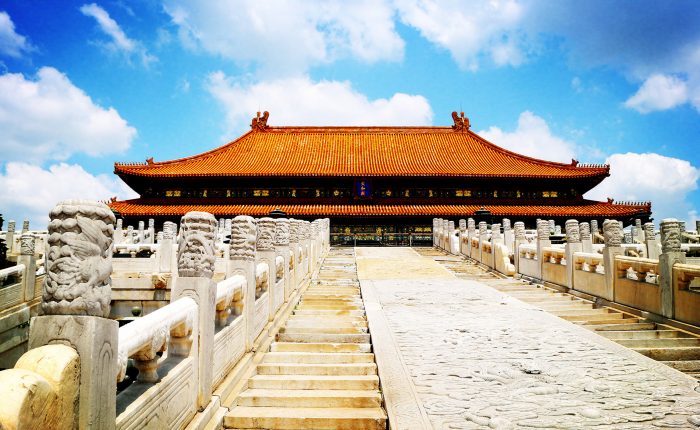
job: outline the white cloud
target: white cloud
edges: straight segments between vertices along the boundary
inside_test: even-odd
[[[0,151],[3,161],[19,160],[32,161],[40,161],[49,159],[60,160],[66,159],[73,154],[80,152],[93,156],[120,153],[128,149],[137,131],[127,123],[114,108],[104,108],[96,104],[81,89],[74,86],[66,76],[54,68],[44,67],[38,71],[36,79],[27,79],[21,74],[6,74],[0,76]]]
[[[674,76],[655,74],[648,78],[642,85],[637,92],[625,102],[625,106],[629,108],[634,109],[643,114],[655,111],[671,109],[688,101],[688,90],[686,82]]]
[[[525,111],[519,115],[517,128],[511,133],[494,126],[487,130],[478,132],[478,134],[491,142],[509,150],[532,157],[552,161],[568,163],[575,157],[576,147],[574,143],[553,135],[545,120],[529,111]]]
[[[178,27],[180,38],[184,45],[192,49],[200,48],[207,52],[245,64],[260,65],[267,75],[291,75],[305,72],[310,66],[327,63],[337,59],[352,56],[368,63],[384,60],[395,61],[403,58],[404,42],[395,30],[393,17],[394,11],[386,0],[361,0],[349,2],[334,0],[320,2],[300,0],[291,0],[280,2],[264,2],[249,0],[226,1],[222,0],[165,0],[165,10]]]
[[[15,58],[19,57],[24,53],[30,52],[35,49],[29,42],[26,37],[16,33],[14,24],[8,14],[4,11],[0,11],[0,54],[6,55]]]
[[[653,214],[656,221],[671,217],[684,219],[697,209],[687,199],[689,193],[697,188],[700,177],[700,169],[691,165],[688,161],[669,157],[654,153],[626,153],[610,155],[606,161],[610,166],[611,175],[584,197],[601,200],[611,197],[618,201],[651,201]]]
[[[395,4],[402,22],[417,29],[422,36],[434,44],[449,51],[456,63],[464,69],[477,69],[481,58],[486,54],[491,57],[494,63],[499,66],[508,65],[518,65],[523,62],[525,57],[523,39],[523,34],[516,28],[523,16],[523,6],[516,0],[485,0],[470,2],[467,6],[463,1],[455,0],[438,1],[434,0],[396,0]]]
[[[106,10],[94,3],[82,5],[80,10],[85,16],[89,16],[95,19],[102,32],[111,38],[111,42],[102,44],[111,51],[123,53],[128,59],[133,55],[137,55],[145,67],[157,60],[155,56],[149,54],[145,47],[138,41],[129,38],[124,32],[116,21],[112,19]]]
[[[353,89],[349,82],[327,81],[314,82],[307,78],[288,78],[262,82],[247,86],[228,78],[221,72],[214,72],[207,78],[207,89],[225,108],[229,126],[234,130],[242,130],[249,124],[254,113],[259,110],[267,110],[271,113],[270,125],[427,125],[431,123],[433,114],[429,103],[423,96],[398,93],[387,99],[383,98],[372,100]]]
[[[13,219],[18,221],[29,218],[31,227],[39,229],[45,229],[48,222],[48,214],[51,208],[59,201],[65,199],[81,199],[106,200],[115,195],[121,199],[138,197],[135,193],[118,178],[112,175],[92,175],[78,165],[62,163],[52,165],[46,169],[22,162],[11,162],[6,164],[4,171],[0,170],[0,187],[3,191],[0,195],[0,204],[5,220]]]

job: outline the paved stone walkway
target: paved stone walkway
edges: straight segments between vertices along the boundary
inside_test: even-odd
[[[394,428],[418,428],[415,417],[425,414],[435,429],[497,428],[555,428],[566,429],[589,428],[630,429],[655,428],[697,428],[700,423],[700,394],[695,389],[699,383],[692,378],[622,347],[583,328],[563,320],[475,281],[458,279],[430,258],[422,257],[410,248],[358,248],[356,252],[359,276],[368,311],[373,341],[377,346],[376,336],[393,339],[397,357],[375,350],[383,389]],[[406,372],[403,388],[399,368]],[[386,323],[387,333],[381,333],[382,320]],[[370,307],[367,301],[379,303]]]

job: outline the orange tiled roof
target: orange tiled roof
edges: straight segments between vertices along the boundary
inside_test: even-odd
[[[346,205],[211,205],[185,204],[145,204],[137,200],[117,201],[109,203],[110,207],[123,216],[179,216],[191,211],[205,211],[218,216],[240,215],[265,216],[275,209],[279,209],[291,216],[348,216],[352,217],[375,216],[468,216],[480,209],[482,205],[372,205],[368,204]],[[580,205],[555,206],[543,205],[484,205],[495,216],[560,217],[621,217],[651,212],[651,207],[649,203],[631,204],[623,204],[589,201],[585,201]]]
[[[491,177],[603,178],[608,175],[609,165],[581,165],[550,162],[528,157],[500,148],[467,129],[455,130],[451,127],[263,127],[254,128],[232,142],[208,152],[186,158],[156,163],[151,158],[144,164],[115,163],[115,173],[124,176],[167,177],[198,176],[368,176],[436,176]]]

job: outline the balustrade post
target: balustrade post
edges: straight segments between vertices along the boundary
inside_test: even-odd
[[[510,253],[514,252],[514,233],[511,226],[511,220],[503,217],[502,223],[504,243],[509,251]]]
[[[590,224],[592,239],[592,244],[596,244],[600,243],[599,238],[599,228],[598,221],[594,219],[595,220],[591,220]]]
[[[171,295],[171,303],[183,297],[191,297],[198,305],[197,336],[193,341],[193,347],[197,357],[195,361],[198,369],[197,400],[197,406],[201,412],[210,402],[213,390],[213,372],[212,365],[214,357],[214,338],[216,315],[216,284],[212,279],[214,271],[215,259],[216,219],[211,213],[193,211],[183,215],[181,222],[181,233],[179,238],[177,255],[178,277],[173,284]],[[153,354],[143,358],[157,359],[154,351],[148,351]]]
[[[127,228],[125,239],[125,243],[129,244],[133,244],[134,243],[134,239],[133,226],[129,225]]]
[[[158,256],[159,260],[158,264],[159,272],[164,273],[172,273],[175,266],[173,263],[174,255],[173,250],[173,246],[176,236],[176,224],[167,220],[163,225],[162,239],[159,243],[158,251]]]
[[[148,221],[148,229],[147,227],[148,235],[148,239],[147,243],[150,244],[154,244],[155,242],[155,221],[153,218],[149,218]]]
[[[438,218],[433,218],[432,233],[433,243],[433,247],[437,247],[438,241],[438,227],[439,223]]]
[[[36,271],[35,246],[35,240],[33,236],[27,233],[20,235],[20,254],[16,263],[24,265],[25,268],[22,277],[23,301],[25,302],[33,300],[35,295]]]
[[[145,242],[145,225],[144,221],[139,221],[138,224],[138,243],[140,243],[140,244]]]
[[[283,265],[282,274],[284,290],[284,302],[288,301],[291,295],[292,289],[292,282],[290,274],[290,220],[286,218],[280,218],[275,220],[275,224],[274,245],[276,257],[283,257]],[[277,274],[277,267],[275,267],[275,273]]]
[[[252,217],[246,216],[237,216],[232,220],[227,277],[235,275],[241,275],[246,279],[246,284],[242,292],[243,312],[245,329],[246,351],[251,351],[255,338],[254,328],[255,312],[255,301],[256,281],[255,252],[257,232],[255,223]]]
[[[111,290],[112,250],[115,218],[112,212],[105,204],[86,200],[67,200],[59,203],[51,210],[45,259],[46,272],[40,309],[41,316],[33,318],[30,326],[29,349],[51,344],[70,345],[79,354],[80,372],[78,401],[73,427],[83,429],[114,429],[116,424],[116,381],[118,370],[118,322],[109,319]],[[79,276],[65,276],[62,272],[68,268],[74,270]]]
[[[466,233],[466,220],[464,219],[460,219],[458,223],[459,229],[459,254],[464,255],[466,255],[465,249]]]
[[[574,288],[574,281],[573,283],[575,266],[574,261],[574,253],[583,251],[583,245],[581,240],[580,227],[579,223],[574,219],[570,219],[565,222],[566,243],[565,248],[565,255],[567,266],[566,270],[567,272],[567,288]]]
[[[119,218],[120,219],[116,219],[116,223],[114,237],[113,242],[115,245],[123,243],[123,219]]]
[[[290,219],[290,244],[289,244],[291,253],[290,257],[291,261],[291,267],[290,267],[292,279],[292,290],[296,290],[299,286],[302,278],[302,269],[300,264],[300,221],[295,219]]]
[[[543,248],[551,246],[550,235],[554,228],[553,221],[539,220],[537,223],[537,258],[538,262],[537,269],[537,278],[542,280],[543,276]]]
[[[310,277],[313,272],[315,268],[311,255],[312,250],[311,239],[311,222],[304,220],[302,222],[302,240],[304,253],[306,260],[306,265],[304,268],[305,271]]]
[[[614,290],[616,275],[615,255],[625,255],[621,245],[623,238],[622,223],[616,220],[612,220],[608,219],[603,222],[603,234],[605,246],[603,250],[603,262],[605,270],[605,284],[606,286],[603,298],[610,301],[614,301]]]
[[[659,247],[659,243],[656,237],[654,224],[652,222],[644,223],[644,235],[647,252],[647,258],[652,259],[658,260],[660,253]]]
[[[7,257],[14,253],[14,238],[16,231],[16,225],[14,220],[8,220],[8,228],[5,239],[7,248]]]
[[[582,251],[588,253],[592,253],[593,251],[592,242],[593,244],[592,237],[589,223],[585,222],[581,222],[579,225],[579,230],[582,246]]]
[[[441,246],[444,251],[449,252],[450,252],[449,229],[449,220],[443,218],[442,223],[442,227],[441,231],[442,235]]]
[[[275,257],[276,255],[274,246],[275,234],[275,221],[273,218],[265,217],[256,220],[257,228],[257,238],[256,243],[257,263],[262,262],[268,264],[268,300],[269,306],[268,321],[272,321],[278,308],[278,304],[276,299],[277,295],[275,278],[276,266]]]
[[[479,244],[477,256],[478,261],[483,263],[484,260],[483,255],[483,244],[488,241],[487,223],[483,221],[478,223],[479,231]]]
[[[476,237],[476,227],[475,220],[472,218],[468,218],[467,221],[467,237],[468,243],[467,250],[467,254],[470,258],[474,258],[474,256],[472,256],[472,247],[471,240],[472,242],[472,237]]]
[[[517,221],[514,225],[514,261],[515,269],[516,273],[521,273],[519,265],[520,259],[520,245],[528,243],[526,238],[525,231],[525,227],[524,222]]]
[[[454,249],[453,248],[453,239],[455,231],[455,222],[453,221],[448,221],[447,240],[447,249],[450,254],[454,254],[456,253]]]
[[[660,228],[662,252],[659,256],[659,286],[661,294],[661,301],[662,315],[668,318],[673,318],[674,312],[673,279],[673,267],[675,263],[686,263],[686,254],[681,251],[681,226],[679,221],[672,218],[661,220]]]

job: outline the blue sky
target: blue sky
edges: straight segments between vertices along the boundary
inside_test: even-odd
[[[130,198],[135,194],[111,173],[114,161],[168,160],[205,151],[243,134],[256,110],[269,110],[271,125],[450,125],[452,110],[464,110],[476,132],[510,150],[554,161],[611,164],[611,177],[588,195],[591,199],[652,200],[656,220],[672,216],[693,222],[700,204],[700,2],[679,0],[548,0],[432,1],[428,0],[318,1],[196,1],[172,0],[75,2],[7,0],[0,3],[0,212],[8,219],[30,218],[36,227],[46,222],[50,207],[60,198]]]

